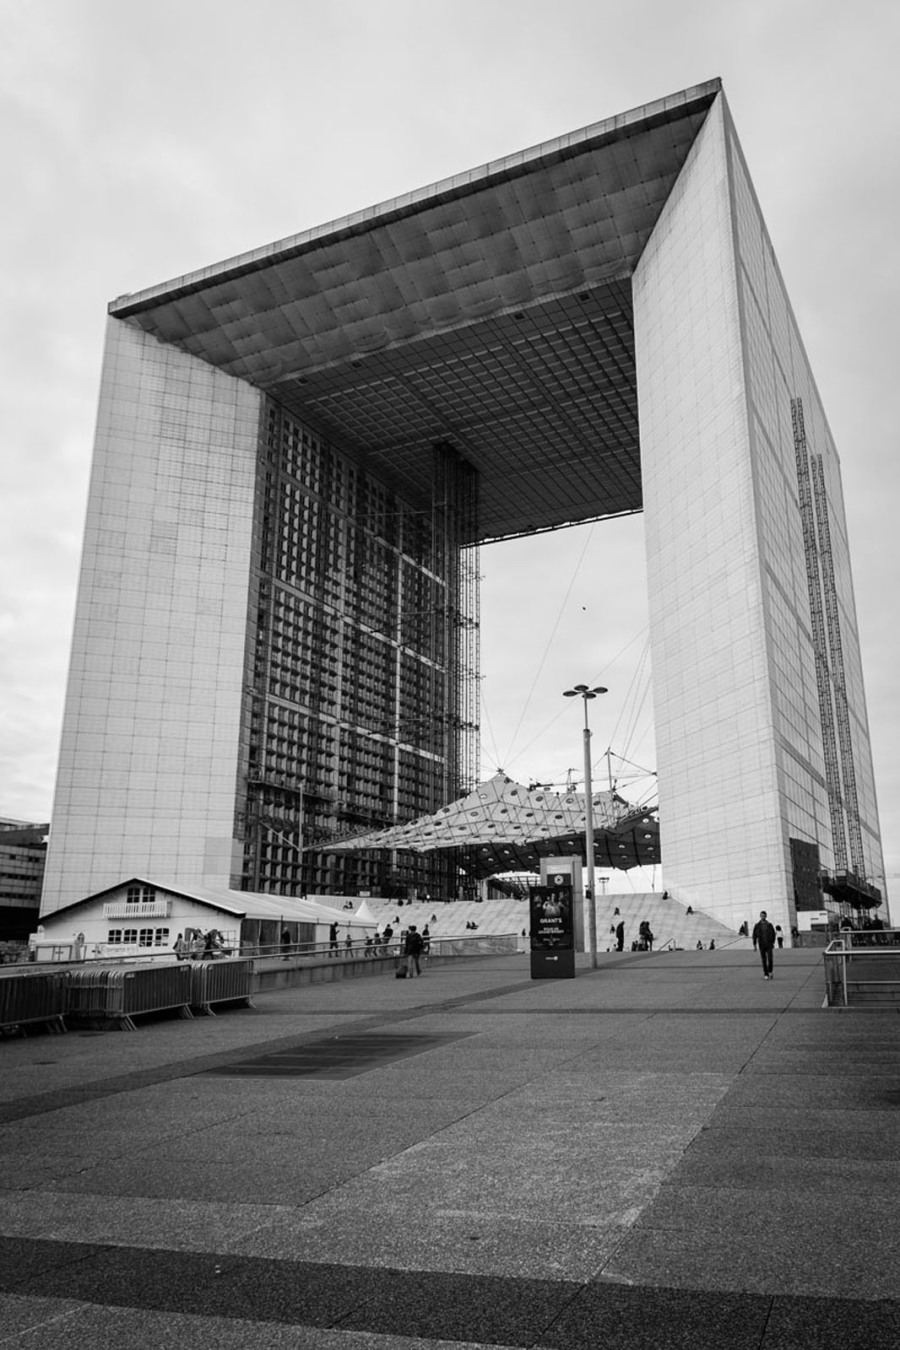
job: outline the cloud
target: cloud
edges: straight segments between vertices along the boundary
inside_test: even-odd
[[[845,490],[889,871],[900,872],[900,776],[891,758],[900,730],[892,677],[898,658],[892,601],[900,589],[900,564],[894,544],[897,489],[893,403],[898,285],[896,150],[900,104],[894,94],[900,14],[874,0],[766,0],[726,6],[715,0],[623,5],[602,0],[428,0],[345,0],[339,5],[159,0],[143,7],[111,0],[49,0],[6,8],[0,60],[0,134],[6,209],[0,217],[0,351],[5,375],[0,397],[0,604],[5,624],[0,672],[0,813],[47,818],[52,783],[108,299],[345,214],[720,74],[842,455]],[[557,775],[578,761],[578,718],[559,696],[568,683],[592,679],[643,624],[640,549],[624,573],[617,568],[618,524],[596,532],[569,596],[580,540],[549,539],[485,550],[484,694],[498,749],[523,776]],[[597,744],[621,717],[628,726],[631,648],[609,675],[609,702],[597,716]]]

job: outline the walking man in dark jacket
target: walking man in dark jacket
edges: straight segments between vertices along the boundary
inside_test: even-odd
[[[773,950],[775,945],[776,935],[775,928],[768,922],[766,911],[761,911],[759,920],[754,927],[752,934],[754,950],[759,950],[765,979],[769,980],[773,979]]]

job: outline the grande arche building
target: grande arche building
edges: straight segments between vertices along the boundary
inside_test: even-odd
[[[824,898],[873,900],[883,868],[838,456],[718,79],[340,220],[111,303],[92,477],[42,913],[134,876],[274,893],[377,891],[387,884],[452,885],[436,859],[328,853],[328,842],[423,815],[471,788],[477,773],[478,545],[642,510],[645,518],[663,881],[675,897],[733,926],[763,907],[786,928]]]

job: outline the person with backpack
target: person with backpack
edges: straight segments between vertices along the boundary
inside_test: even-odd
[[[759,920],[754,927],[752,934],[752,939],[754,950],[758,950],[761,958],[765,980],[773,980],[773,954],[776,938],[775,928],[768,922],[766,911],[761,911]]]

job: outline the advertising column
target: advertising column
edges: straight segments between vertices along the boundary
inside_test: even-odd
[[[531,892],[530,913],[531,978],[575,978],[575,947],[573,891],[570,873],[561,873],[547,877],[547,884],[537,887]]]

